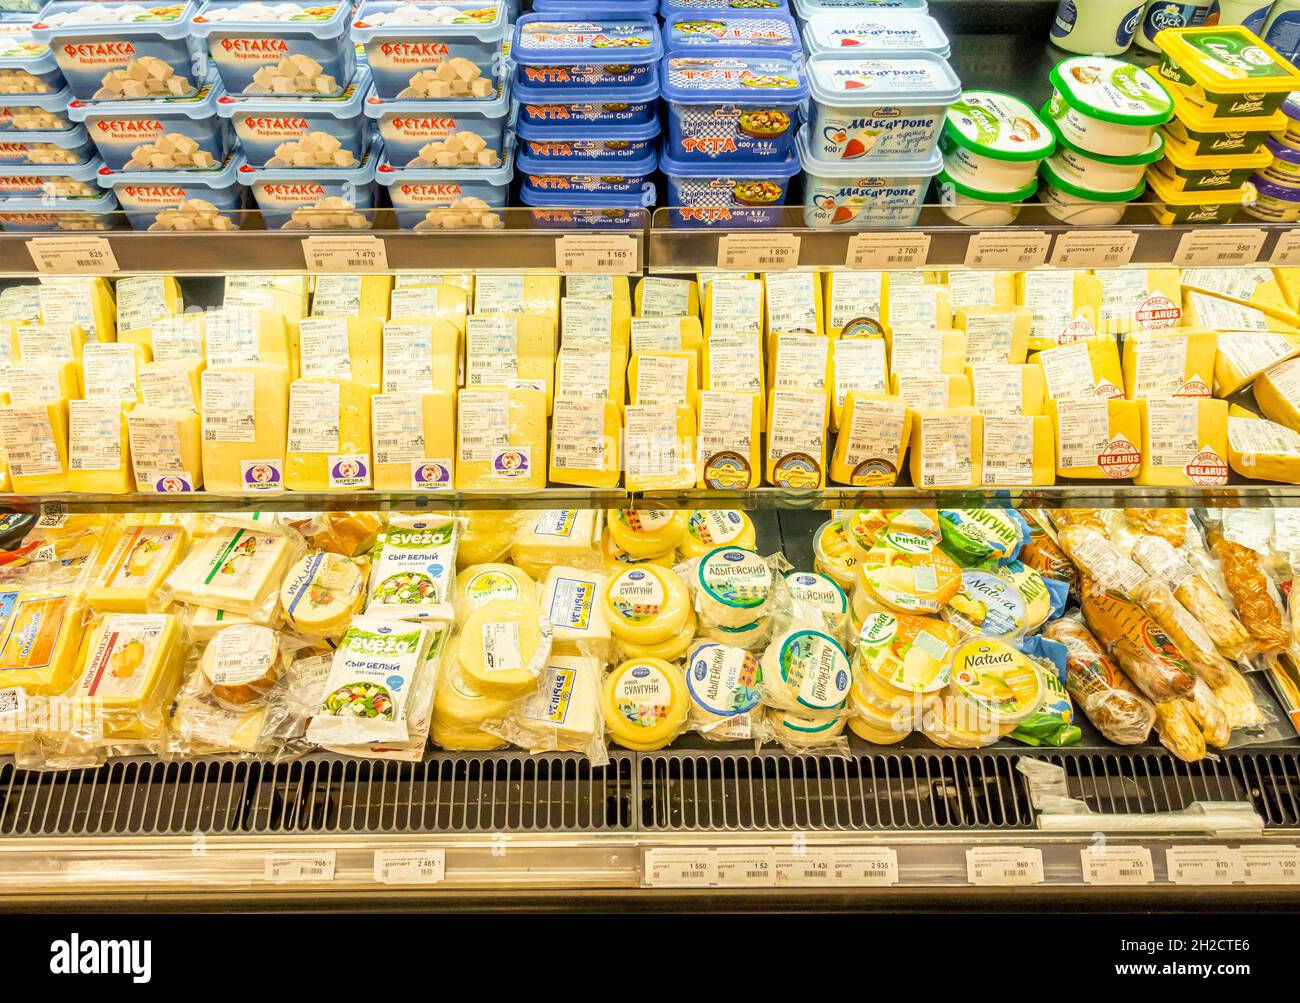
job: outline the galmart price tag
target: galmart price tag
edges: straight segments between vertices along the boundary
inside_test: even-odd
[[[710,887],[718,882],[718,867],[716,857],[712,851],[700,849],[652,849],[645,851],[643,858],[642,882],[645,887]]]
[[[971,884],[987,886],[1025,886],[1038,884],[1044,881],[1043,855],[1039,848],[990,846],[967,848],[966,853],[968,880]]]
[[[1051,257],[1051,263],[1054,267],[1067,268],[1113,268],[1127,266],[1131,261],[1138,239],[1137,232],[1123,230],[1095,231],[1084,230],[1062,233],[1056,238]]]
[[[974,234],[970,237],[964,262],[967,268],[1017,270],[1028,270],[1044,265],[1052,238],[1045,231],[982,231]]]
[[[563,273],[632,275],[639,271],[637,237],[630,235],[570,235],[557,238],[555,248],[557,269]]]
[[[1183,235],[1174,254],[1173,264],[1182,267],[1220,267],[1255,263],[1259,258],[1267,233],[1260,229],[1238,229],[1234,227],[1225,227],[1220,229],[1209,229],[1195,230]]]
[[[385,242],[382,238],[366,235],[352,236],[313,236],[302,239],[305,263],[308,270],[314,272],[386,272],[389,268]]]
[[[821,885],[843,887],[891,886],[898,883],[898,864],[896,851],[887,847],[808,847],[801,851],[777,850],[777,885],[812,887]]]
[[[1089,846],[1080,850],[1084,883],[1092,885],[1136,885],[1152,883],[1155,879],[1153,859],[1149,848],[1140,846]]]
[[[1243,860],[1244,880],[1250,884],[1291,885],[1300,884],[1300,848],[1294,845],[1275,846],[1271,845],[1243,846],[1240,851]]]
[[[1171,883],[1191,885],[1225,885],[1245,880],[1245,868],[1243,856],[1240,850],[1220,845],[1171,847],[1166,850],[1166,863],[1168,879]]]
[[[273,853],[268,855],[265,862],[265,880],[275,883],[291,883],[325,881],[333,880],[336,868],[336,853],[332,851],[320,851],[318,852],[293,852]]]
[[[1300,265],[1300,230],[1289,230],[1281,235],[1270,258],[1270,264],[1278,267],[1296,266]]]
[[[373,880],[378,883],[399,885],[430,884],[440,883],[445,878],[445,850],[441,849],[426,850],[375,851],[373,861]]]
[[[27,241],[27,246],[37,271],[46,274],[66,275],[81,274],[111,274],[118,271],[119,267],[109,241],[101,237],[39,237]]]
[[[773,887],[777,884],[776,861],[776,850],[772,847],[719,847],[716,852],[717,874],[716,884],[720,887]]]
[[[856,234],[849,238],[845,266],[854,269],[883,270],[922,268],[927,263],[932,237],[925,233],[897,232],[893,233],[866,233]]]
[[[801,240],[800,235],[789,233],[756,233],[752,234],[727,234],[720,237],[718,243],[717,268],[730,271],[771,271],[795,268],[799,263]]]

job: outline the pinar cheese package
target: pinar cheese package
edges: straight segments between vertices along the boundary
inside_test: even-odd
[[[857,581],[869,598],[881,607],[898,612],[927,614],[939,612],[961,587],[961,571],[931,537],[892,528],[880,536],[865,554],[857,569]]]
[[[863,620],[854,665],[858,672],[874,678],[891,698],[937,692],[950,681],[952,651],[960,641],[959,633],[949,624],[935,618],[882,611],[870,612]]]

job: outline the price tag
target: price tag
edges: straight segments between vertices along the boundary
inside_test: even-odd
[[[389,268],[385,242],[382,238],[369,235],[343,236],[322,235],[303,238],[302,243],[307,270],[315,272],[387,272]]]
[[[110,274],[118,271],[119,267],[109,241],[101,237],[38,237],[27,241],[27,246],[37,271],[46,274],[70,275],[75,274]]]
[[[875,270],[923,268],[927,261],[932,237],[925,233],[901,232],[896,233],[862,233],[853,235],[849,240],[845,265],[849,268]]]
[[[1221,228],[1223,229],[1194,230],[1183,235],[1174,254],[1173,264],[1182,267],[1200,266],[1209,267],[1252,264],[1258,260],[1266,237],[1266,231],[1258,229]]]
[[[1291,885],[1300,883],[1300,848],[1294,845],[1275,846],[1267,845],[1243,846],[1240,851],[1243,860],[1244,880],[1251,884]]]
[[[1289,230],[1280,236],[1270,259],[1270,264],[1277,266],[1295,266],[1300,265],[1300,230]]]
[[[1115,846],[1107,845],[1103,847],[1086,847],[1080,850],[1084,882],[1093,885],[1127,885],[1148,884],[1155,880],[1153,861],[1149,848],[1138,846]]]
[[[1051,265],[1062,268],[1113,268],[1127,266],[1130,262],[1139,237],[1136,232],[1123,230],[1089,231],[1085,230],[1062,233],[1056,238],[1051,257]]]
[[[717,885],[724,887],[772,887],[777,883],[776,864],[776,852],[773,847],[737,848],[722,847],[716,850],[717,874]]]
[[[569,234],[557,238],[555,248],[557,270],[566,273],[631,275],[639,271],[637,238],[632,235],[579,235]]]
[[[287,883],[329,881],[334,878],[336,866],[336,853],[332,851],[321,851],[317,852],[289,852],[268,854],[265,863],[265,880],[275,883]]]
[[[1168,878],[1171,883],[1191,885],[1223,885],[1245,880],[1245,866],[1241,851],[1221,845],[1172,847],[1166,849],[1166,865]]]
[[[971,884],[991,886],[1024,886],[1038,884],[1044,880],[1042,852],[1039,848],[986,846],[966,849],[968,880]]]
[[[378,883],[404,885],[441,883],[445,876],[445,849],[409,850],[375,851],[373,861],[373,880]]]
[[[1039,231],[981,231],[970,237],[964,262],[967,268],[1019,270],[1033,269],[1045,264],[1051,239],[1049,234]]]
[[[799,262],[801,239],[796,233],[755,233],[751,234],[727,234],[720,237],[718,243],[717,267],[724,270],[745,272],[782,270],[796,267]]]
[[[651,849],[644,852],[642,884],[647,887],[709,887],[718,881],[718,869],[716,857],[713,851],[698,849]]]

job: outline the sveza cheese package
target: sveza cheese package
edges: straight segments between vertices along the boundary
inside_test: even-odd
[[[955,327],[965,333],[966,364],[973,365],[986,363],[1021,364],[1026,361],[1033,324],[1033,313],[1026,307],[1002,306],[957,307],[954,321]]]
[[[433,391],[385,393],[377,394],[370,398],[374,489],[381,491],[448,490],[454,485],[456,445],[455,392]]]
[[[1112,338],[1072,343],[1040,352],[1031,360],[1041,367],[1044,375],[1046,396],[1051,399],[1068,399],[1094,397],[1112,398],[1123,396],[1123,377],[1117,344]]]
[[[87,591],[87,602],[94,612],[145,612],[149,599],[166,579],[188,546],[188,534],[179,526],[157,525],[128,525],[114,531],[104,542],[100,551],[105,555]]]
[[[504,720],[487,720],[484,727],[515,745],[535,753],[546,751],[584,752],[595,766],[609,761],[604,741],[604,727],[599,704],[601,666],[597,660],[582,655],[551,653],[538,681],[536,691],[514,706]]]
[[[658,404],[654,405],[630,405],[624,408],[623,448],[624,458],[624,486],[628,491],[686,489],[694,486],[697,480],[696,457],[696,422],[694,410],[686,405]]]
[[[765,469],[767,481],[774,486],[805,489],[823,487],[826,482],[826,445],[828,421],[827,394],[823,391],[773,390],[768,411]]]
[[[458,490],[532,490],[546,487],[547,448],[546,395],[542,390],[515,388],[504,390],[474,390],[466,388],[458,393],[457,431],[458,449],[456,458],[455,485]]]
[[[647,276],[638,283],[635,291],[634,304],[636,317],[690,317],[699,318],[701,305],[698,285],[694,280],[651,276]]]
[[[824,715],[842,708],[851,686],[851,671],[848,656],[834,638],[820,631],[796,627],[774,638],[762,656],[759,688],[765,704],[785,710]]]
[[[318,492],[367,488],[371,486],[371,453],[370,404],[373,391],[369,385],[351,380],[299,379],[290,384],[289,418],[284,481],[289,490]]]
[[[1174,396],[1185,397],[1208,397],[1212,394],[1218,335],[1214,331],[1191,328],[1180,328],[1167,331],[1133,332],[1124,340],[1122,364],[1125,396],[1132,399]]]
[[[604,576],[600,571],[557,565],[546,572],[541,595],[541,610],[552,625],[554,650],[558,653],[583,653],[603,660],[608,659],[611,635],[601,598]]]
[[[1300,354],[1300,342],[1293,343],[1277,333],[1223,330],[1218,334],[1214,375],[1214,396],[1226,399],[1251,382],[1261,373]]]
[[[22,406],[0,406],[0,438],[8,467],[12,488],[15,493],[37,495],[62,493],[68,491],[68,401],[61,399]]]
[[[301,538],[294,532],[274,525],[240,525],[233,522],[218,527],[208,536],[197,540],[153,597],[149,607],[164,610],[173,602],[215,607],[256,618],[266,618],[278,599],[278,590],[288,568],[300,555],[303,549]]]
[[[116,341],[116,314],[115,303],[108,279],[101,277],[53,277],[41,276],[38,295],[40,304],[40,323],[47,325],[79,325],[85,330],[87,339],[104,342]]]
[[[553,639],[551,624],[539,611],[535,604],[515,600],[497,599],[484,604],[472,611],[462,626],[457,654],[459,668],[467,683],[475,690],[488,696],[512,699],[535,691],[541,673],[551,654]]]
[[[1084,270],[1043,269],[1016,274],[1017,303],[1029,309],[1033,317],[1029,347],[1030,351],[1041,351],[1082,339],[1096,337],[1102,301],[1102,288],[1100,279]]]
[[[985,413],[982,420],[983,436],[982,458],[983,482],[984,487],[1019,487],[1052,485],[1055,481],[1055,441],[1052,421],[1044,414],[1027,415]]]
[[[369,590],[365,610],[367,616],[383,616],[414,620],[433,619],[450,621],[452,616],[451,600],[456,562],[456,523],[451,517],[432,516],[426,520],[413,520],[407,525],[391,525],[380,541],[370,575]]]
[[[694,593],[701,623],[705,627],[741,628],[750,624],[769,614],[773,608],[773,572],[765,560],[754,551],[739,547],[730,546],[714,549],[701,558],[695,568]]]
[[[65,691],[74,676],[78,647],[83,639],[82,620],[84,609],[78,596],[71,589],[52,587],[10,588],[0,594],[0,688],[16,687],[31,695],[55,695]]]
[[[600,521],[596,510],[560,509],[523,513],[524,526],[515,538],[510,550],[512,562],[536,580],[541,580],[553,565],[566,565],[594,569],[600,566],[598,551]]]
[[[203,487],[201,418],[196,410],[142,405],[130,409],[126,414],[131,459],[136,491],[144,493],[167,493],[195,491]]]
[[[467,319],[465,385],[468,389],[528,387],[544,392],[548,415],[554,391],[555,354],[550,330],[545,318],[525,315],[475,315]]]
[[[986,363],[967,367],[966,376],[970,381],[972,406],[986,414],[1039,415],[1043,413],[1046,391],[1044,371],[1040,366],[1032,364],[1007,364]]]
[[[909,460],[909,468],[913,485],[924,488],[941,487],[977,487],[981,485],[983,474],[983,415],[973,408],[951,408],[923,409],[913,412]]]
[[[288,375],[285,369],[273,366],[240,366],[205,369],[201,378],[203,435],[201,456],[206,490],[213,492],[256,492],[281,490],[283,485],[288,416]]]
[[[326,378],[357,381],[379,390],[382,376],[382,340],[386,322],[376,317],[324,317],[320,318],[305,318],[299,325],[299,352],[297,372],[304,378]]]
[[[754,525],[744,512],[736,510],[691,510],[686,532],[678,546],[684,558],[701,557],[718,547],[731,546],[754,549],[756,537]]]
[[[601,709],[609,735],[617,744],[635,751],[654,751],[667,745],[685,729],[690,702],[682,670],[672,663],[656,658],[634,658],[617,666],[606,675],[602,688]]]
[[[387,319],[393,280],[391,275],[322,274],[316,277],[311,302],[311,316],[363,316]]]
[[[341,555],[320,551],[305,556],[290,569],[280,589],[280,599],[284,617],[290,626],[305,637],[336,637],[341,635],[351,619],[359,610],[365,595],[365,576],[357,563]]]
[[[1097,327],[1099,333],[1110,335],[1126,335],[1134,331],[1181,327],[1184,322],[1205,326],[1196,321],[1185,321],[1182,310],[1183,296],[1179,270],[1175,268],[1161,269],[1130,268],[1126,269],[1099,269],[1095,275],[1101,285],[1101,304]]]
[[[1054,430],[1056,443],[1056,472],[1058,476],[1092,479],[1123,479],[1133,477],[1140,467],[1142,441],[1139,402],[1119,399],[1067,399],[1048,401],[1047,410]]]
[[[621,434],[622,409],[619,403],[600,397],[560,395],[554,399],[550,448],[549,479],[557,484],[612,488],[618,485],[622,472]]]
[[[687,531],[689,512],[650,508],[613,510],[607,513],[607,527],[613,542],[622,550],[635,559],[651,558],[672,553],[682,542]]]
[[[1260,374],[1254,381],[1253,390],[1256,403],[1265,418],[1300,432],[1300,359],[1293,358],[1271,367]]]
[[[84,494],[126,494],[134,489],[134,479],[131,472],[127,415],[133,405],[110,400],[75,400],[69,402],[68,491]]]
[[[1142,485],[1221,486],[1228,482],[1227,401],[1201,398],[1140,399],[1141,443],[1141,463],[1133,483]]]
[[[462,335],[455,326],[445,321],[423,317],[408,317],[385,321],[382,332],[382,368],[379,388],[386,393],[422,393],[433,391],[454,394],[458,388],[463,374],[461,351]]]
[[[755,487],[761,483],[763,468],[761,440],[761,394],[749,392],[703,390],[700,395],[697,487],[721,490]]]
[[[1228,416],[1228,460],[1232,470],[1242,476],[1285,483],[1300,483],[1300,434],[1288,427],[1235,410]]]
[[[684,673],[690,702],[688,720],[690,729],[699,733],[707,740],[722,741],[746,740],[752,737],[763,714],[758,687],[761,672],[758,659],[752,652],[740,647],[715,643],[702,643],[693,647]]]

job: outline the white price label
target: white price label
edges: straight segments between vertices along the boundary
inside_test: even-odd
[[[46,274],[66,275],[79,274],[110,274],[118,271],[119,267],[109,241],[101,237],[38,237],[27,241],[28,249],[37,271]]]
[[[1289,230],[1281,235],[1270,258],[1270,265],[1283,267],[1290,266],[1300,266],[1300,230]]]
[[[1259,229],[1239,229],[1232,226],[1219,229],[1194,230],[1183,235],[1174,254],[1173,264],[1182,267],[1219,267],[1255,263],[1259,258],[1266,236],[1266,231]]]
[[[556,268],[565,273],[629,275],[636,273],[640,270],[637,238],[632,235],[579,235],[569,234],[557,238],[555,245]]]
[[[717,268],[730,271],[774,271],[798,267],[802,239],[795,233],[754,233],[750,234],[727,234],[720,237],[718,243]]]
[[[1051,263],[1054,267],[1067,268],[1114,268],[1127,266],[1130,262],[1137,244],[1138,236],[1137,232],[1122,230],[1094,231],[1083,230],[1063,233],[1056,238],[1051,257]]]
[[[845,265],[849,268],[875,270],[889,270],[923,268],[927,262],[932,238],[927,233],[895,232],[891,233],[862,233],[853,235],[849,238]]]
[[[1242,856],[1245,882],[1252,884],[1292,885],[1300,883],[1300,847],[1291,844],[1283,845],[1266,845],[1244,846],[1239,850]]]
[[[721,847],[715,851],[717,868],[717,885],[721,887],[774,887],[777,881],[776,866],[776,850],[772,847]]]
[[[287,883],[325,881],[333,880],[336,868],[336,853],[332,851],[321,851],[317,852],[288,852],[268,854],[265,863],[265,880],[275,883]]]
[[[970,236],[964,262],[967,268],[1018,270],[1028,270],[1044,265],[1052,238],[1045,231],[1011,231],[981,231]]]
[[[702,849],[652,849],[644,851],[642,884],[647,887],[708,887],[718,882],[718,867],[715,852]]]
[[[1093,885],[1124,885],[1147,884],[1155,880],[1153,859],[1149,848],[1140,846],[1087,846],[1080,851],[1084,882]]]
[[[1168,880],[1175,884],[1198,885],[1224,885],[1245,880],[1245,866],[1241,850],[1219,845],[1169,847],[1166,851],[1166,865]]]
[[[375,851],[373,859],[373,880],[378,883],[399,885],[432,884],[440,883],[445,877],[445,850],[441,849],[426,850]]]
[[[973,847],[966,850],[966,859],[968,880],[971,884],[990,886],[1020,886],[1040,884],[1044,879],[1042,851],[1038,848],[989,846],[991,847]]]
[[[374,236],[360,235],[356,236],[313,236],[302,239],[304,257],[308,271],[347,273],[365,272],[372,273],[389,271],[389,266],[384,239]]]
[[[898,883],[897,851],[887,847],[865,847],[807,847],[802,850],[777,849],[776,854],[776,875],[778,885],[812,887],[823,885],[841,887],[891,886]]]

